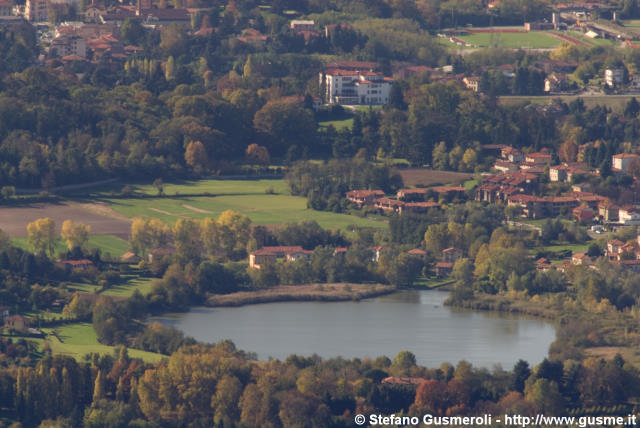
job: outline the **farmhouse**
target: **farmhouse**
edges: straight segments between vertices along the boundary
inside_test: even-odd
[[[361,207],[364,205],[372,205],[376,199],[384,196],[384,192],[381,190],[353,190],[346,193],[346,198],[350,201],[354,203],[359,207]]]
[[[442,261],[444,262],[453,263],[457,260],[462,257],[463,253],[462,250],[452,247],[442,250]]]
[[[260,269],[263,264],[275,263],[277,259],[284,258],[291,261],[304,257],[307,258],[314,252],[305,250],[300,246],[266,246],[249,254],[249,264],[251,268]]]
[[[61,260],[59,263],[63,266],[68,270],[77,269],[81,269],[85,270],[93,266],[93,262],[90,260],[86,259],[83,259],[79,260]]]
[[[26,333],[28,330],[28,322],[25,318],[18,314],[7,317],[4,322],[4,329],[9,332],[13,331],[21,333]]]
[[[453,263],[449,262],[437,262],[435,268],[435,272],[437,277],[443,277],[447,276],[451,274],[453,269]]]

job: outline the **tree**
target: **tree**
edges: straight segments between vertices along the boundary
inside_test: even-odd
[[[76,247],[79,248],[84,248],[88,241],[90,230],[91,232],[91,227],[82,223],[69,220],[65,220],[62,225],[61,234],[62,239],[65,241],[68,248],[70,250]]]
[[[99,370],[94,383],[93,398],[93,402],[96,402],[101,399],[105,397],[105,384],[106,380],[101,370]]]
[[[225,210],[219,217],[217,221],[217,230],[219,247],[228,255],[232,255],[236,251],[244,252],[250,236],[250,228],[251,220],[245,215],[240,214],[231,210]]]
[[[41,218],[32,222],[27,225],[28,239],[29,245],[37,252],[45,253],[49,255],[53,255],[56,240],[55,231],[55,222],[50,218]]]
[[[185,162],[192,170],[196,175],[200,176],[207,170],[209,161],[207,152],[202,142],[198,141],[191,141],[187,146],[185,152]]]
[[[268,165],[270,162],[270,156],[268,150],[264,147],[254,143],[248,146],[245,152],[245,158],[247,162],[251,164],[262,165]]]
[[[274,155],[284,155],[287,149],[294,145],[301,147],[314,148],[317,126],[313,114],[308,110],[303,108],[295,103],[277,100],[269,102],[260,109],[254,116],[254,127],[262,137],[269,152]]]
[[[154,180],[153,185],[156,188],[158,196],[162,196],[164,193],[164,184],[162,178],[158,178]]]
[[[176,255],[183,263],[192,262],[196,262],[201,258],[202,254],[203,244],[200,223],[196,220],[180,218],[182,219],[177,220],[173,227],[173,232],[174,242],[176,249]]]
[[[399,84],[394,84],[391,88],[389,95],[389,99],[388,103],[390,107],[400,110],[406,110],[407,106],[403,98],[403,93],[402,89]]]
[[[150,219],[135,218],[132,223],[131,228],[131,233],[130,244],[133,251],[144,255],[148,249],[159,248],[163,247],[168,243],[170,232],[170,228],[158,219]]]

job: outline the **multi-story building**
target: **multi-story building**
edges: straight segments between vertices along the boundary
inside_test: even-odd
[[[13,2],[6,0],[0,0],[0,16],[5,17],[14,15],[13,14],[13,10],[14,6]]]
[[[307,31],[314,31],[315,27],[315,22],[312,20],[292,20],[290,23],[290,29],[294,31],[294,32]]]
[[[327,103],[332,104],[359,105],[379,105],[388,103],[390,91],[394,81],[392,78],[385,77],[382,73],[370,71],[337,69],[329,69],[320,74],[320,83],[325,89],[325,98]]]
[[[610,68],[605,70],[605,74],[604,78],[607,86],[612,87],[618,86],[622,84],[624,80],[624,70],[621,68]]]
[[[48,20],[49,4],[49,0],[26,0],[25,9],[25,17],[28,21],[35,22],[42,22]]]
[[[52,40],[49,50],[50,56],[61,58],[70,55],[76,55],[85,59],[87,44],[85,39],[77,35],[61,35]]]
[[[622,153],[618,154],[612,156],[612,170],[616,172],[627,173],[631,165],[640,161],[640,156],[633,154]]]

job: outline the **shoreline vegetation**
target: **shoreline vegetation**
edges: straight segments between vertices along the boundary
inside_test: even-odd
[[[318,301],[322,302],[347,301],[358,301],[362,299],[376,297],[399,291],[396,287],[382,284],[362,284],[340,283],[331,283],[329,284],[287,285],[282,285],[267,289],[255,291],[245,291],[209,297],[205,305],[209,307],[218,307],[225,306],[230,307],[264,303],[299,301]]]

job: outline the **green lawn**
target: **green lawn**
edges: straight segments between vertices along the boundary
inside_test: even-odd
[[[560,245],[553,245],[538,247],[529,250],[534,253],[539,252],[557,252],[569,250],[574,254],[577,253],[585,252],[588,250],[589,244],[564,244]]]
[[[125,297],[130,297],[136,289],[140,291],[141,294],[145,295],[150,293],[151,289],[152,283],[158,279],[152,278],[131,277],[127,282],[113,286],[106,290],[101,294],[108,296]]]
[[[160,219],[168,224],[172,224],[180,218],[201,219],[211,217],[218,217],[224,210],[232,210],[248,216],[254,224],[265,225],[272,225],[305,220],[316,220],[322,227],[330,229],[337,228],[345,229],[352,225],[367,227],[386,227],[386,222],[342,214],[317,211],[306,208],[306,198],[279,194],[252,193],[247,189],[243,194],[230,194],[219,196],[187,197],[174,198],[170,197],[142,199],[137,198],[117,199],[109,200],[112,208],[121,214],[131,217],[154,217]]]
[[[98,248],[104,253],[108,253],[115,258],[119,257],[123,254],[129,250],[129,245],[127,241],[112,235],[91,235],[89,238],[89,247],[93,247]]]
[[[263,180],[205,180],[183,181],[172,183],[165,183],[163,189],[165,195],[173,196],[176,195],[202,195],[206,194],[217,195],[252,194],[264,194],[268,189],[280,194],[287,194],[289,193],[286,181],[281,179],[267,179]],[[157,195],[157,189],[150,183],[129,186],[136,192],[148,195]]]
[[[543,32],[532,32],[528,33],[479,33],[466,35],[457,37],[466,42],[479,47],[492,47],[515,48],[555,48],[560,44],[560,40]]]
[[[463,183],[463,188],[464,186],[465,190],[470,190],[474,188],[478,185],[478,180],[472,179],[473,180],[468,180]]]
[[[321,128],[325,128],[330,126],[331,125],[337,130],[349,129],[352,128],[353,124],[353,118],[349,118],[341,120],[322,121],[318,123],[319,127]]]
[[[573,31],[567,31],[562,33],[568,36],[576,39],[580,41],[589,45],[602,46],[613,46],[617,43],[609,39],[596,38],[594,39],[587,37],[582,33],[577,32]]]
[[[96,334],[91,323],[79,323],[62,326],[55,328],[62,342],[61,342],[54,336],[50,334],[54,329],[48,328],[42,330],[47,334],[47,338],[37,340],[41,345],[48,341],[53,353],[69,355],[79,360],[89,353],[113,354],[114,347],[100,344],[97,340]],[[163,358],[163,355],[144,351],[129,349],[129,355],[134,358],[141,358],[148,362],[156,362]]]

